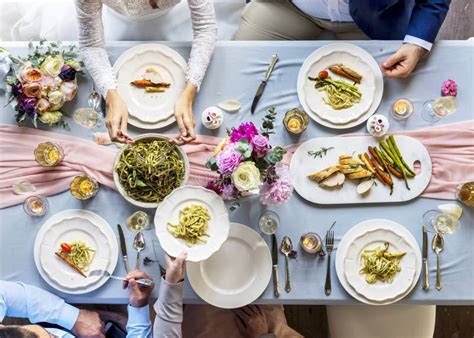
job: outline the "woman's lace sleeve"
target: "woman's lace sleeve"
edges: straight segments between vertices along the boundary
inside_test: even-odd
[[[105,98],[108,90],[117,88],[116,78],[109,60],[108,55],[104,47],[104,33],[102,21],[102,2],[99,0],[76,0],[76,8],[79,25],[79,43],[81,56],[96,86],[96,90]]]
[[[188,0],[188,4],[191,12],[192,25],[193,31],[193,40],[186,76],[187,81],[191,82],[199,88],[203,79],[213,53],[215,47],[217,36],[217,26],[214,8],[212,0]]]

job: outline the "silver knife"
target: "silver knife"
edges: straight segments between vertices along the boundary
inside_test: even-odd
[[[278,56],[277,54],[273,54],[272,56],[272,60],[265,74],[264,79],[259,86],[256,93],[251,106],[251,113],[254,114],[257,104],[264,91],[267,81],[268,81],[271,74],[275,65],[278,60]]]
[[[426,226],[423,225],[423,246],[422,250],[423,266],[423,290],[427,291],[428,289],[429,291],[429,280],[428,259],[428,237],[427,230]]]
[[[125,269],[128,274],[129,271],[129,267],[128,260],[126,243],[124,235],[122,228],[120,224],[117,224],[118,231],[119,235],[121,250],[123,258]]]
[[[272,256],[273,272],[274,292],[274,296],[279,298],[280,294],[279,276],[278,269],[278,247],[277,240],[275,234],[272,234]]]

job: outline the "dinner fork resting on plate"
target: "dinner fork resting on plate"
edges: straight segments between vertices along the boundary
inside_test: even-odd
[[[103,270],[92,270],[88,275],[88,277],[97,276],[105,277],[109,277],[113,279],[125,281],[126,279],[122,277],[115,276],[110,274],[110,272]],[[145,286],[149,286],[153,285],[154,282],[152,280],[148,279],[140,279],[135,281],[139,284]]]
[[[325,293],[328,297],[331,293],[331,254],[333,250],[334,246],[334,231],[330,230],[329,230],[326,235],[326,250],[328,255],[327,266],[327,271],[325,285]]]

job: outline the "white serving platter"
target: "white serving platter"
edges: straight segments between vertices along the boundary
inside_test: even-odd
[[[368,152],[367,147],[378,145],[378,140],[370,136],[317,138],[309,140],[299,146],[292,158],[290,166],[290,171],[295,189],[299,195],[308,201],[319,204],[348,204],[371,203],[387,203],[408,201],[420,195],[426,188],[431,178],[432,170],[431,159],[427,150],[421,142],[408,136],[398,135],[394,137],[404,158],[409,165],[413,166],[414,162],[419,161],[420,169],[415,177],[408,179],[410,190],[406,189],[404,181],[400,179],[394,178],[394,190],[391,196],[389,186],[383,186],[379,181],[366,195],[359,195],[356,190],[359,180],[350,180],[346,178],[344,185],[340,188],[329,189],[321,187],[309,179],[308,175],[338,163],[339,155],[346,154]],[[317,151],[323,147],[327,148],[334,147],[321,158],[308,155],[308,151]]]

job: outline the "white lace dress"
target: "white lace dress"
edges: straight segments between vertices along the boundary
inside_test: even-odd
[[[100,94],[106,97],[107,91],[117,87],[116,78],[109,60],[108,55],[104,47],[104,28],[102,22],[102,8],[105,4],[124,18],[130,21],[156,18],[176,5],[181,0],[76,0],[76,7],[79,24],[79,40],[81,55],[88,70],[91,75]],[[187,0],[191,15],[193,34],[193,41],[186,74],[186,80],[194,84],[199,88],[211,58],[217,38],[217,24],[212,0]]]

